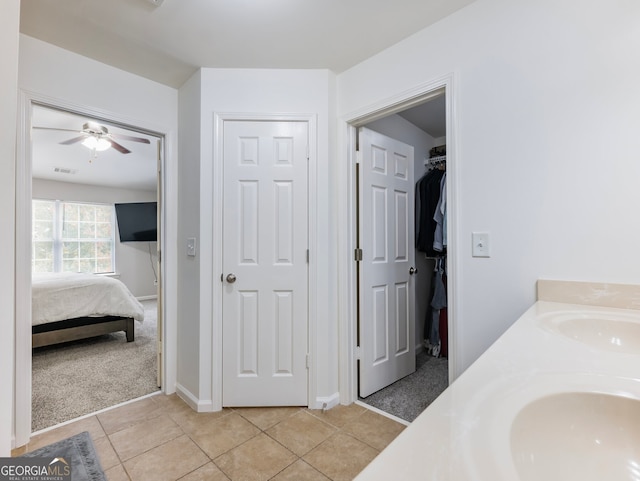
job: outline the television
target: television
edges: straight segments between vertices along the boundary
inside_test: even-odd
[[[116,203],[115,206],[120,242],[146,242],[157,241],[157,202],[135,202],[133,203]]]

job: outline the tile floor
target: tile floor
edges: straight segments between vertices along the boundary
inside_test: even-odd
[[[404,425],[358,405],[338,406],[325,412],[303,408],[228,408],[216,413],[196,413],[176,396],[155,395],[90,417],[35,436],[27,446],[14,451],[15,456],[84,431],[91,434],[103,468],[109,481],[173,481],[267,481],[350,481],[390,442],[404,429]]]

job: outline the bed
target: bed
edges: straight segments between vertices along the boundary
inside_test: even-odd
[[[32,281],[32,348],[41,347],[121,331],[125,331],[127,343],[135,340],[134,321],[142,322],[144,318],[144,308],[121,281],[112,277],[90,274],[61,273],[59,274],[35,274]]]

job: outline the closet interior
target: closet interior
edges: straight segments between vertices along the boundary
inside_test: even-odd
[[[410,109],[370,122],[365,127],[412,146],[414,150],[413,175],[415,186],[415,262],[416,274],[412,276],[415,284],[415,335],[416,371],[381,390],[359,400],[411,423],[448,385],[448,332],[447,299],[447,262],[446,149],[446,121],[445,96],[443,91],[442,94]]]

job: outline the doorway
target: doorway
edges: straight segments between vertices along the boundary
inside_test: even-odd
[[[147,384],[152,392],[157,391],[161,383],[160,376],[165,370],[161,354],[163,345],[162,328],[164,323],[163,292],[163,267],[158,261],[160,242],[164,236],[163,207],[164,192],[161,174],[164,164],[164,135],[111,120],[79,108],[58,106],[53,102],[41,102],[31,98],[24,101],[24,133],[28,133],[22,146],[18,194],[18,235],[20,248],[16,256],[20,277],[16,279],[16,318],[28,322],[18,322],[16,332],[16,384],[16,446],[26,443],[32,430],[32,398],[36,393],[31,388],[33,368],[31,342],[31,295],[33,254],[32,243],[32,198],[38,198],[57,207],[62,219],[70,220],[68,214],[72,209],[87,211],[105,206],[107,214],[118,200],[130,203],[143,200],[157,208],[157,231],[156,240],[122,247],[117,235],[117,220],[115,216],[110,219],[113,239],[111,254],[115,257],[115,268],[108,269],[100,252],[93,260],[104,277],[119,278],[135,297],[142,301],[145,319],[151,313],[150,319],[136,327],[140,347],[145,341],[150,361],[145,361],[145,366],[152,366]],[[110,152],[87,148],[79,144],[87,137],[84,127],[86,122],[98,122],[114,141]],[[79,237],[75,247],[61,236],[59,257],[58,266],[67,263],[70,270],[86,269],[86,255],[73,255],[74,249],[88,248],[81,243],[87,239]],[[93,166],[103,181],[115,171],[128,172],[126,177],[120,177],[119,185],[82,180],[90,174]],[[45,157],[41,162],[42,151],[36,137],[41,133],[57,137],[43,141]],[[75,168],[70,164],[77,153],[82,157]],[[99,169],[107,167],[109,162],[113,162],[111,173]],[[56,148],[63,149],[62,157],[55,156]],[[131,391],[127,396],[139,397],[138,391]],[[128,400],[114,398],[113,404],[102,408]],[[123,339],[120,344],[132,349],[131,345]],[[130,164],[119,165],[120,156]],[[90,229],[97,229],[96,225],[82,224]],[[61,226],[63,221],[57,219],[57,225]],[[32,131],[36,125],[43,128]],[[96,246],[102,240],[96,238]],[[142,193],[144,199],[136,197]]]
[[[453,204],[449,203],[449,222],[448,237],[450,241],[455,240],[455,170],[454,163],[455,149],[452,112],[453,100],[450,77],[441,82],[436,82],[423,86],[418,94],[408,98],[401,98],[378,105],[367,112],[360,112],[347,119],[347,140],[351,152],[355,152],[358,141],[356,133],[360,125],[385,134],[389,134],[400,140],[406,140],[406,132],[398,131],[398,126],[405,122],[411,129],[422,130],[415,126],[427,118],[420,118],[424,108],[438,106],[437,110],[441,111],[439,122],[445,128],[443,132],[428,136],[430,141],[419,146],[422,150],[415,152],[415,175],[417,180],[426,172],[430,148],[447,143],[448,164],[451,171],[447,183],[447,198],[454,198]],[[416,267],[418,271],[416,278],[416,286],[418,293],[411,304],[416,310],[415,324],[416,330],[415,347],[418,354],[418,365],[424,364],[424,360],[419,358],[425,356],[424,332],[426,311],[430,300],[430,284],[435,260],[426,258],[424,253],[416,253]],[[449,338],[444,340],[448,357],[444,360],[445,366],[442,386],[436,388],[436,396],[456,377],[455,326],[455,277],[452,275],[448,288],[449,313],[447,325]],[[353,301],[350,327],[354,346],[363,341],[359,337],[361,330],[357,323],[359,310],[363,307]],[[345,388],[352,389],[352,400],[358,400],[359,369],[358,350],[354,349],[353,360],[352,383]],[[446,264],[452,274],[455,272],[457,249],[455,244],[450,247]],[[355,196],[354,188],[349,188],[349,203],[356,209],[353,200]],[[354,268],[347,277],[356,285],[357,273]],[[354,171],[350,177],[353,186],[357,176]],[[358,235],[353,232],[350,237],[353,241]],[[345,367],[344,375],[349,377],[349,370]]]

